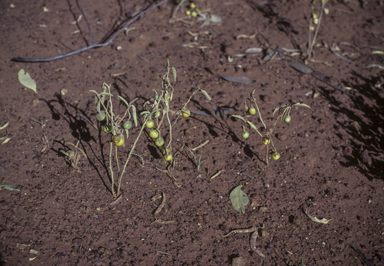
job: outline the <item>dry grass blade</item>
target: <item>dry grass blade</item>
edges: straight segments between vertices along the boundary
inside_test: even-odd
[[[261,251],[256,248],[256,242],[258,235],[258,231],[254,231],[252,235],[251,234],[250,245],[251,249],[255,252],[262,257],[266,257],[265,256]]]
[[[251,228],[243,229],[236,229],[231,231],[227,234],[226,235],[222,235],[222,237],[227,237],[232,234],[235,233],[249,233],[254,232],[258,229],[255,227],[249,227]]]
[[[166,197],[164,193],[162,193],[162,201],[161,203],[155,211],[154,214],[154,216],[157,216],[161,211],[165,205]]]
[[[223,79],[231,82],[239,83],[247,85],[250,84],[254,83],[256,80],[251,79],[246,77],[226,77],[222,76]]]
[[[328,219],[330,220],[324,218],[320,219],[309,214],[307,210],[306,209],[305,213],[311,220],[315,222],[324,224],[328,224],[331,219]]]
[[[304,64],[296,62],[287,62],[287,64],[296,70],[300,72],[305,74],[309,74],[313,72],[313,70],[308,66]]]
[[[220,170],[212,176],[211,175],[210,179],[213,179],[217,177],[223,172],[226,170],[223,169],[221,170]]]

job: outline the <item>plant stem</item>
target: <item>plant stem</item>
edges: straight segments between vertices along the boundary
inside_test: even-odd
[[[114,178],[112,162],[113,145],[112,141],[110,144],[110,150],[109,161],[111,177],[111,189],[113,197],[116,197],[116,194],[114,188]]]
[[[132,155],[136,145],[145,127],[145,125],[149,117],[148,115],[144,121],[137,138],[136,139],[129,153],[126,161],[123,168],[119,178],[118,181],[117,195],[120,195],[121,186],[122,178],[124,174],[129,161]]]

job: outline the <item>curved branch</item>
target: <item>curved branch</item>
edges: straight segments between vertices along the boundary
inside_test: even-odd
[[[78,50],[57,56],[48,58],[31,58],[15,57],[11,59],[11,61],[22,62],[32,63],[41,62],[49,62],[67,57],[84,52],[85,51],[92,49],[103,47],[111,44],[111,43],[123,30],[134,22],[138,19],[145,13],[146,13],[167,2],[167,0],[164,0],[159,3],[143,11],[142,11],[130,20],[121,28],[106,42],[97,44],[93,44],[89,46],[82,48]]]

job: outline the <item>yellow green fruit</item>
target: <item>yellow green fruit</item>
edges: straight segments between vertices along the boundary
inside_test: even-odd
[[[117,146],[122,146],[124,144],[125,140],[123,136],[121,135],[119,136],[112,136],[112,142]]]
[[[182,113],[183,117],[187,118],[188,117],[190,116],[190,112],[187,108],[186,110],[182,110]]]
[[[172,156],[171,154],[166,154],[164,157],[165,160],[167,161],[171,161],[173,157]]]
[[[146,123],[146,127],[149,128],[153,128],[154,126],[154,122],[152,120],[148,120]]]
[[[264,137],[262,140],[262,141],[264,145],[268,145],[270,143],[270,139],[268,137]]]
[[[272,159],[274,160],[278,160],[280,157],[280,153],[276,152],[272,154]]]
[[[151,129],[149,132],[149,136],[154,139],[158,138],[159,136],[159,132],[155,129]]]

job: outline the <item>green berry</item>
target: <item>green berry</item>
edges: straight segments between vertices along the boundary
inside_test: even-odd
[[[152,120],[148,120],[146,123],[146,127],[149,128],[153,128],[154,126],[154,122]]]
[[[132,128],[132,122],[127,120],[125,123],[124,121],[123,128],[128,130]]]
[[[160,113],[161,114],[159,110],[157,111],[153,114],[154,119],[155,118],[156,118],[160,117]]]
[[[159,131],[158,131],[155,129],[151,129],[149,132],[149,136],[154,139],[158,138],[159,136]]]
[[[96,119],[99,121],[103,121],[104,120],[106,116],[105,111],[101,111],[96,115]]]
[[[171,154],[166,154],[164,157],[165,160],[167,161],[171,161],[173,157],[172,156]]]
[[[287,124],[288,123],[291,121],[291,117],[290,116],[286,116],[284,120]]]
[[[250,110],[248,110],[251,115],[255,115],[256,113],[256,108],[252,107],[250,108],[248,109]]]
[[[280,153],[276,152],[272,154],[272,159],[274,160],[278,160],[280,157]]]
[[[242,136],[245,140],[246,139],[249,137],[249,132],[248,131],[244,131],[243,133],[242,131]]]
[[[189,117],[191,113],[190,112],[188,109],[184,109],[186,110],[182,110],[182,113],[183,117],[187,118],[188,117]]]
[[[158,147],[159,147],[163,146],[164,142],[164,139],[162,137],[158,137],[155,141],[155,145]]]

